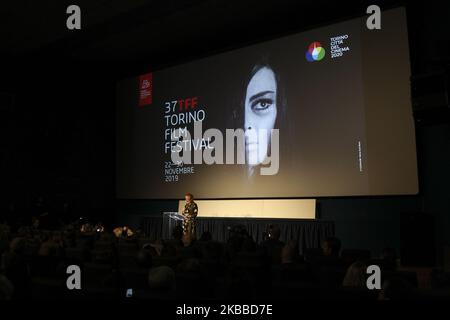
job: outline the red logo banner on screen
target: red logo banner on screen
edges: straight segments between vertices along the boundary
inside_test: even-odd
[[[139,106],[141,107],[152,104],[152,96],[153,96],[152,92],[153,82],[152,77],[152,73],[148,73],[148,74],[141,75],[139,79]]]

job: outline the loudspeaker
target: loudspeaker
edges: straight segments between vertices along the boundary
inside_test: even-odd
[[[400,228],[400,234],[401,246],[400,253],[401,263],[403,266],[430,267],[434,267],[436,263],[436,247],[435,232],[434,219],[431,215],[423,213],[406,213],[401,215]]]
[[[413,111],[416,124],[422,126],[446,123],[450,122],[450,80],[449,71],[447,68],[446,70],[434,73],[419,75],[411,78],[412,99]]]

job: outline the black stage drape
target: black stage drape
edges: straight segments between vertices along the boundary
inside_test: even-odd
[[[297,240],[301,253],[304,249],[315,248],[319,248],[325,238],[334,235],[334,222],[330,221],[314,220],[278,219],[236,218],[197,218],[197,239],[204,232],[209,231],[212,235],[213,239],[222,242],[227,242],[230,227],[237,225],[245,226],[249,233],[256,242],[261,242],[263,238],[263,233],[267,231],[270,224],[277,225],[281,231],[281,235],[280,240],[287,241],[292,239]],[[171,231],[162,217],[145,217],[142,222],[142,229],[146,236],[152,239],[169,239],[171,236]]]

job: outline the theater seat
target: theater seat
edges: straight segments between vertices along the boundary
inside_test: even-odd
[[[113,273],[113,268],[109,265],[98,264],[92,263],[86,263],[82,269],[82,287],[89,289],[95,288],[110,287],[115,285],[117,279],[115,278],[116,274]]]
[[[136,253],[120,253],[119,256],[119,264],[120,268],[126,268],[137,267],[137,258]]]
[[[314,283],[314,279],[307,265],[305,264],[280,264],[282,265],[272,266],[272,279],[275,281],[287,282],[289,281],[303,283]]]
[[[43,300],[57,300],[62,299],[62,294],[64,291],[68,291],[66,286],[65,279],[55,279],[44,277],[36,277],[32,279],[31,291],[31,295],[32,299]]]
[[[68,259],[76,261],[87,261],[89,258],[89,252],[82,248],[76,247],[72,248],[66,248],[65,251],[65,255]]]
[[[411,271],[386,271],[382,273],[382,281],[384,281],[393,278],[400,278],[404,280],[409,283],[409,284],[415,288],[419,287],[418,286],[418,282],[417,275],[415,272]]]
[[[137,243],[134,242],[120,241],[118,245],[118,250],[120,254],[122,252],[135,253],[138,249]]]
[[[320,283],[322,287],[331,288],[335,287],[334,288],[342,286],[343,280],[345,276],[346,272],[346,268],[342,266],[320,266],[320,268],[318,274],[318,278]]]
[[[113,246],[113,243],[109,241],[96,241],[94,245],[94,249],[97,250],[112,250]]]
[[[322,249],[318,248],[308,248],[304,250],[304,260],[308,262],[311,262],[316,260],[317,258],[322,256]]]
[[[274,282],[272,285],[272,294],[269,298],[276,300],[316,300],[320,295],[320,288],[315,285],[307,284],[300,282],[286,281],[281,282]]]
[[[373,301],[378,300],[379,290],[369,290],[365,288],[354,288],[348,287],[350,288],[328,288],[321,290],[320,294],[320,298],[324,300],[331,300],[335,301],[337,300],[360,301]]]
[[[358,261],[366,261],[370,259],[371,258],[371,254],[369,250],[357,249],[345,249],[347,250],[342,250],[341,254],[341,258],[344,263],[348,265],[350,265],[355,262]]]
[[[54,277],[58,275],[62,274],[60,267],[62,261],[59,257],[45,256],[33,256],[31,260],[31,275],[34,277]]]
[[[112,251],[113,250],[92,250],[92,254],[91,252],[92,258],[92,262],[100,264],[109,264],[113,263],[114,259],[114,255]]]

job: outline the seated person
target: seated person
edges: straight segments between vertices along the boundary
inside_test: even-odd
[[[329,237],[324,240],[322,247],[322,254],[319,256],[313,258],[311,262],[315,265],[330,266],[334,266],[339,267],[344,265],[340,257],[341,242],[338,238],[334,237]]]
[[[341,242],[338,238],[334,237],[329,237],[323,242],[322,249],[323,255],[327,257],[339,257],[339,255],[341,247]]]
[[[58,231],[53,233],[45,236],[44,240],[41,244],[38,253],[39,256],[58,256],[62,254],[63,244],[61,236]]]
[[[117,238],[123,238],[127,239],[132,237],[134,234],[134,233],[129,227],[125,226],[121,227],[118,227],[114,229],[113,228],[113,232]]]
[[[84,234],[91,234],[95,231],[94,230],[93,226],[89,223],[84,223],[86,224],[82,224],[80,228],[80,232]]]

